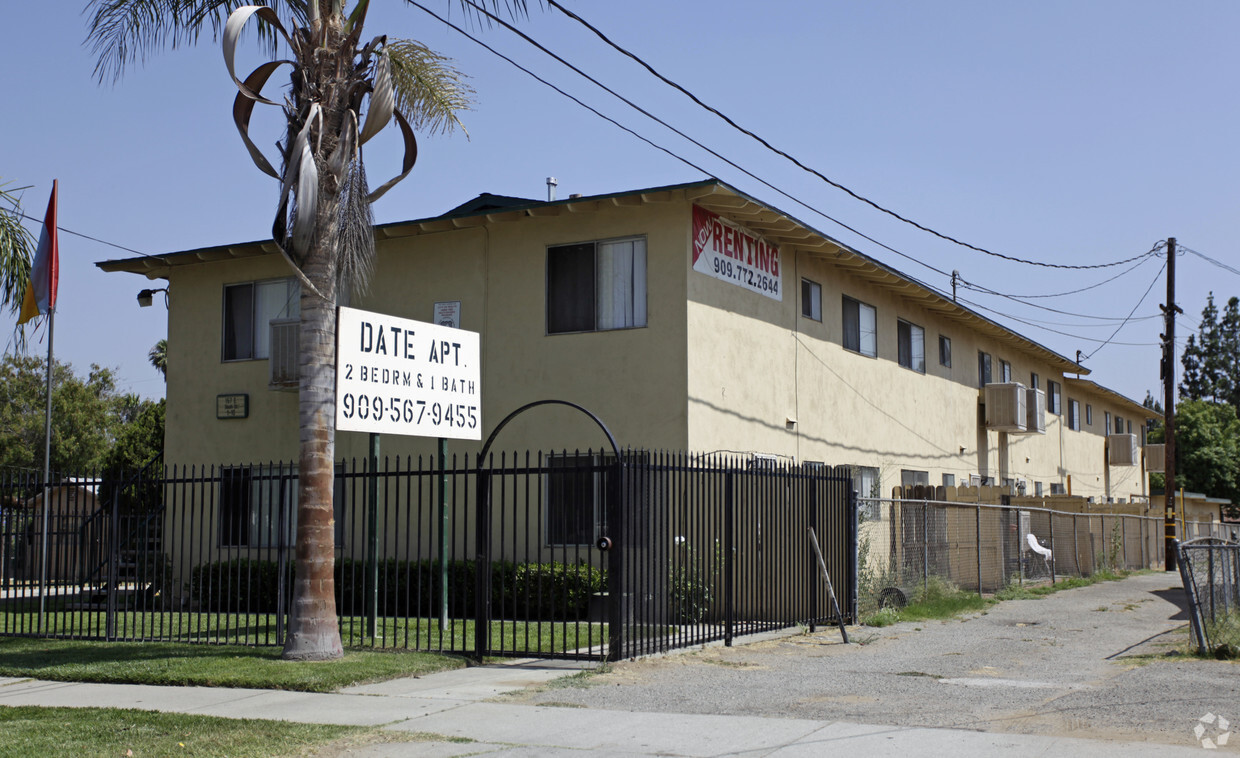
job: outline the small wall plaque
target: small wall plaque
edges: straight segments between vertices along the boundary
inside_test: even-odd
[[[243,419],[248,417],[249,403],[249,397],[247,393],[217,394],[217,419]]]

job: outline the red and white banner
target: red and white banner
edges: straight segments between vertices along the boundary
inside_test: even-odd
[[[778,247],[767,242],[760,237],[710,211],[694,205],[693,210],[693,270],[734,284],[782,302],[781,273],[781,252]]]

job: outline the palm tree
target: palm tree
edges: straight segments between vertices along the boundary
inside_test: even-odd
[[[147,354],[151,365],[159,371],[166,381],[167,361],[167,339],[165,338],[157,341]]]
[[[223,43],[227,71],[239,89],[232,112],[244,143],[258,168],[282,183],[272,234],[302,285],[300,307],[299,470],[294,597],[283,657],[294,660],[327,660],[342,656],[333,585],[334,344],[336,295],[343,287],[364,288],[375,253],[370,204],[410,172],[417,154],[413,127],[433,132],[450,130],[458,124],[457,113],[468,106],[472,92],[446,60],[417,42],[377,37],[363,44],[361,35],[372,0],[262,0],[264,5],[246,5],[235,0],[90,0],[86,9],[92,17],[88,39],[97,55],[96,78],[115,78],[150,49],[195,43],[206,30]],[[363,145],[394,118],[405,141],[402,173],[372,191],[368,186],[362,158]],[[280,106],[287,126],[278,161],[273,165],[248,137],[248,124],[255,104]],[[272,54],[286,47],[282,60],[266,63],[241,80],[232,61],[241,30],[251,19],[257,22],[258,41]],[[262,96],[263,88],[274,72],[285,64],[291,65],[290,87],[282,102]],[[525,14],[526,0],[481,0],[481,4],[516,15]],[[479,13],[479,4],[459,0],[465,12]]]
[[[22,218],[19,200],[13,193],[19,190],[6,190],[4,184],[0,184],[0,311],[7,311],[15,317],[20,311],[29,279],[34,245],[33,238],[21,222]],[[24,344],[23,331],[20,327],[15,327],[14,341],[20,350]]]

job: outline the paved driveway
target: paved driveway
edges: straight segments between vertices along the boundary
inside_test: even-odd
[[[518,702],[641,712],[761,716],[1081,737],[1098,740],[1148,741],[1188,747],[1197,743],[1192,731],[1203,715],[1223,716],[1240,727],[1240,664],[1199,660],[1179,654],[1188,644],[1187,620],[1178,575],[1157,573],[1065,591],[1037,600],[1007,601],[966,619],[901,624],[881,629],[861,627],[849,630],[855,644],[844,646],[835,627],[731,648],[711,647],[687,653],[621,663],[578,686],[544,689],[511,696]],[[1224,751],[1240,749],[1240,735]]]

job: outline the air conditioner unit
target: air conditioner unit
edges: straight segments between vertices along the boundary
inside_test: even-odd
[[[1136,434],[1113,434],[1107,436],[1108,452],[1108,461],[1111,466],[1130,466],[1137,465],[1140,457]]]
[[[299,385],[299,319],[273,319],[270,323],[269,382],[270,389],[297,389]]]
[[[1026,427],[1026,433],[1045,434],[1046,399],[1044,391],[1040,389],[1026,388],[1026,408],[1027,412]]]
[[[986,429],[1007,432],[1025,432],[1027,427],[1026,388],[1018,383],[992,383],[986,385],[984,391]]]
[[[1165,472],[1165,444],[1148,444],[1144,447],[1145,451],[1146,470],[1150,472]]]

